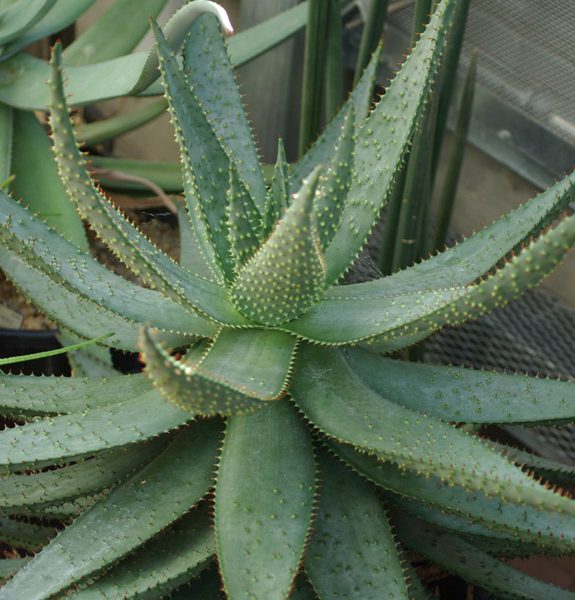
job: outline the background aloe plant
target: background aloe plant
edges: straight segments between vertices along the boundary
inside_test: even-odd
[[[497,558],[535,553],[570,554],[575,548],[574,502],[545,481],[573,482],[571,469],[486,441],[473,431],[484,423],[561,423],[575,419],[573,383],[398,361],[383,355],[408,347],[447,324],[457,324],[507,302],[551,272],[575,241],[575,216],[552,224],[573,197],[575,174],[457,246],[390,276],[348,286],[340,283],[364,245],[394,185],[410,143],[425,112],[453,23],[460,17],[461,2],[442,0],[415,48],[377,106],[369,110],[377,53],[345,105],[296,166],[289,170],[280,147],[272,184],[266,187],[218,23],[208,14],[194,22],[180,65],[159,29],[155,28],[163,83],[181,152],[185,198],[180,262],[171,261],[120,214],[93,184],[77,146],[66,106],[59,47],[54,50],[51,79],[51,118],[56,162],[67,195],[102,240],[146,284],[143,288],[112,273],[5,194],[0,192],[0,268],[49,316],[81,339],[113,333],[101,343],[142,354],[146,374],[65,379],[4,376],[0,381],[0,410],[16,424],[0,433],[0,538],[30,553],[1,561],[2,574],[16,573],[0,591],[0,599],[57,597],[160,598],[193,579],[180,598],[218,598],[221,586],[228,598],[425,598],[427,594],[410,563],[408,549],[508,598],[573,598],[573,594],[519,574]],[[70,522],[55,538],[49,518]],[[216,556],[220,580],[210,567]]]

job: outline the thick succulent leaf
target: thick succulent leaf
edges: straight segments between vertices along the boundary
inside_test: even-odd
[[[402,469],[390,462],[383,462],[375,457],[360,453],[349,446],[330,442],[330,447],[353,468],[378,485],[403,496],[417,499],[448,514],[459,515],[471,523],[476,523],[492,530],[495,536],[500,534],[507,538],[512,538],[526,544],[534,545],[545,551],[553,550],[565,553],[573,553],[575,549],[575,524],[571,515],[510,502],[502,502],[496,497],[487,497],[479,492],[469,492],[458,486],[452,486],[442,483],[436,478],[423,477],[411,471]]]
[[[187,360],[183,362],[174,358],[155,341],[148,330],[143,334],[141,343],[148,376],[167,400],[189,413],[207,416],[217,414],[227,415],[244,414],[262,409],[267,401],[274,400],[281,396],[286,388],[297,341],[294,337],[281,332],[262,330],[228,330],[224,329],[206,354],[191,365]]]
[[[314,199],[321,169],[317,168],[312,174],[295,197],[285,214],[271,235],[239,273],[235,281],[232,295],[234,303],[240,312],[252,320],[267,325],[277,325],[297,317],[317,302],[325,290],[325,267],[318,236],[314,211]]]
[[[538,475],[555,484],[569,486],[575,485],[575,466],[559,462],[535,455],[529,452],[523,451],[517,448],[505,446],[505,452],[509,458],[519,465],[523,465],[532,470]],[[495,446],[501,450],[501,445],[495,443]]]
[[[341,220],[342,225],[335,234],[325,255],[328,268],[328,282],[333,283],[343,274],[364,244],[387,198],[396,174],[401,167],[404,155],[408,147],[413,133],[423,113],[438,69],[455,13],[460,9],[459,4],[453,0],[441,0],[424,32],[410,55],[376,107],[357,134],[362,141],[355,149],[355,174]]]
[[[345,118],[333,158],[329,163],[329,167],[321,177],[315,205],[318,230],[322,248],[325,251],[339,227],[345,200],[351,184],[353,169],[354,133],[355,116],[352,103]]]
[[[323,344],[341,345],[363,340],[387,331],[396,331],[410,323],[435,313],[443,307],[464,296],[468,290],[464,287],[425,290],[421,292],[411,291],[404,293],[379,294],[376,289],[370,288],[364,297],[348,298],[345,291],[348,286],[337,286],[328,290],[324,298],[298,319],[280,326],[284,330],[292,332],[305,339]]]
[[[167,0],[119,0],[112,4],[108,10],[87,30],[74,40],[63,52],[63,59],[65,64],[75,66],[98,63],[128,54],[134,49],[149,30],[149,19],[157,17],[166,4]],[[131,15],[128,20],[125,15]]]
[[[26,563],[28,559],[18,558],[17,559],[13,558],[14,559],[0,559],[0,582],[8,578],[21,568]]]
[[[258,155],[250,127],[232,69],[233,67],[217,20],[212,15],[206,15],[195,21],[190,30],[190,34],[184,49],[184,73],[203,112],[217,139],[237,172],[239,178],[258,210],[262,213],[265,203],[266,191]]]
[[[195,236],[204,258],[216,280],[222,283],[233,278],[233,261],[229,246],[226,214],[228,181],[221,175],[230,171],[230,161],[221,144],[220,140],[210,125],[203,108],[186,78],[175,57],[171,52],[161,30],[155,25],[154,30],[160,63],[160,70],[181,156],[185,197]]]
[[[277,157],[270,189],[267,198],[262,220],[263,228],[261,239],[266,239],[273,230],[287,209],[290,203],[289,165],[287,160],[283,143],[279,138]]]
[[[136,274],[170,298],[199,313],[217,320],[221,317],[233,324],[243,324],[245,320],[233,317],[236,313],[219,287],[188,272],[159,250],[118,212],[93,184],[76,143],[72,124],[68,116],[59,64],[59,48],[56,47],[53,54],[51,87],[53,94],[51,109],[51,122],[53,133],[55,155],[61,178],[66,187],[70,199],[77,207],[81,215],[89,220],[91,226],[116,255],[121,260]]]
[[[85,252],[81,251],[0,191],[0,241],[34,269],[41,270],[54,281],[61,284],[73,294],[77,294],[126,320],[133,321],[137,328],[142,322],[166,330],[174,330],[202,336],[213,336],[217,330],[213,324],[157,292],[140,287],[113,273]],[[40,295],[38,303],[43,303]],[[157,309],[161,304],[162,310]]]
[[[72,500],[80,496],[91,494],[110,486],[153,458],[165,445],[165,440],[144,444],[140,444],[129,448],[101,454],[82,462],[60,468],[33,473],[7,475],[0,478],[0,510],[13,509]]]
[[[251,198],[239,179],[235,170],[230,167],[230,181],[227,195],[228,199],[227,214],[227,225],[230,249],[234,262],[234,267],[236,272],[250,259],[259,247],[260,227],[260,217],[257,209]]]
[[[534,241],[517,256],[489,278],[475,285],[441,289],[431,284],[418,291],[415,285],[400,285],[397,290],[390,285],[394,280],[395,275],[370,282],[332,288],[315,307],[299,319],[282,327],[310,340],[330,344],[336,344],[364,340],[373,351],[393,351],[410,345],[426,337],[444,325],[456,325],[505,304],[538,283],[556,267],[575,241],[575,217],[569,217]],[[383,332],[370,339],[370,333]]]
[[[14,127],[14,109],[5,105],[0,105],[0,187],[5,186],[12,172],[12,150]]]
[[[567,591],[524,574],[495,559],[455,535],[442,532],[419,521],[407,518],[395,510],[392,515],[398,536],[411,548],[420,554],[471,582],[479,585],[503,598],[515,600],[571,600],[575,598],[575,593]]]
[[[448,421],[480,423],[516,423],[533,424],[546,422],[575,420],[575,383],[477,370],[460,367],[450,367],[386,359],[363,350],[351,349],[345,354],[351,367],[369,387],[386,398],[405,407]]]
[[[152,55],[146,52],[140,52],[94,65],[66,68],[70,91],[75,105],[89,104],[102,100],[136,93],[138,86],[157,77],[155,68],[148,62]],[[21,53],[0,64],[0,85],[0,101],[12,106],[28,110],[45,110],[50,102],[50,90],[46,83],[49,78],[49,69],[46,63],[26,53]],[[229,45],[230,58],[235,67],[240,66],[290,37],[305,25],[307,3],[305,2],[289,10],[281,13],[272,19],[244,31],[233,37]],[[73,4],[57,2],[53,10],[39,23],[46,32],[39,35],[35,27],[32,41],[63,28],[85,10],[95,0],[74,0]],[[181,37],[172,41],[177,46],[184,40],[189,21],[185,19],[187,23],[180,29]],[[161,94],[160,86],[153,85],[147,93]],[[26,38],[26,44],[18,44],[17,48],[10,47],[11,54],[25,46],[30,38]],[[50,15],[57,12],[59,16],[48,23]]]
[[[11,196],[23,203],[30,211],[38,214],[40,218],[66,238],[83,250],[88,250],[88,245],[83,224],[74,207],[66,198],[66,192],[59,178],[56,165],[53,160],[50,141],[45,129],[31,112],[14,111],[14,131],[12,165],[11,173],[16,177],[10,186]]]
[[[0,414],[7,416],[27,416],[69,413],[74,412],[79,413],[109,404],[136,398],[150,391],[151,385],[144,375],[131,375],[112,377],[45,377],[1,374],[0,379]]]
[[[252,415],[231,417],[228,421],[218,472],[215,499],[215,530],[218,562],[226,592],[230,598],[246,597],[270,600],[282,600],[287,598],[299,566],[311,521],[315,489],[315,469],[311,439],[306,428],[287,400],[281,400]]]
[[[74,499],[51,503],[45,503],[28,507],[20,507],[17,514],[29,517],[52,520],[55,519],[61,521],[73,519],[95,504],[99,500],[103,498],[109,490],[104,490],[95,494],[86,496],[80,496]]]
[[[22,33],[31,28],[47,14],[55,4],[56,0],[19,0],[19,2],[9,5],[0,12],[0,45],[4,45],[10,42],[16,38]]]
[[[383,597],[410,600],[401,562],[384,508],[371,485],[361,479],[333,458],[322,455],[320,462],[321,491],[318,509],[310,544],[305,556],[305,568],[312,584],[322,600],[355,600],[359,598],[366,600],[378,600]]]
[[[311,422],[330,437],[353,444],[368,452],[424,475],[435,476],[446,482],[508,501],[575,515],[575,503],[545,488],[476,437],[445,423],[393,403],[369,389],[352,370],[342,354],[337,350],[320,349],[306,346],[302,351],[291,389],[294,399]]]
[[[300,160],[293,168],[291,176],[292,187],[298,189],[304,179],[319,165],[328,165],[332,160],[347,115],[352,109],[355,115],[355,130],[359,129],[369,112],[381,50],[379,46],[374,53],[360,80],[338,113],[330,122],[319,137]]]
[[[0,267],[23,296],[38,307],[48,318],[62,327],[88,339],[96,331],[113,331],[114,335],[104,341],[115,347],[131,351],[137,350],[137,342],[140,325],[102,308],[95,302],[89,301],[65,288],[41,271],[30,266],[15,252],[3,245],[0,255]]]
[[[36,551],[49,542],[49,540],[55,536],[57,532],[55,528],[21,521],[8,517],[1,516],[0,519],[0,540],[5,543],[17,548],[21,548],[30,551]]]
[[[211,484],[213,466],[219,441],[220,423],[209,421],[184,430],[161,454],[127,481],[113,489],[109,494],[80,516],[37,555],[0,591],[0,599],[25,598],[29,600],[42,600],[60,593],[72,585],[111,564],[144,543],[184,514],[205,495]]]
[[[481,277],[494,267],[543,223],[555,217],[568,206],[575,196],[575,171],[528,202],[506,214],[497,221],[457,245],[450,248],[440,254],[385,279],[386,283],[372,282],[351,286],[346,286],[348,295],[365,295],[372,286],[378,287],[382,285],[398,291],[417,290],[470,284]]]
[[[437,311],[368,342],[370,346],[379,351],[390,351],[405,347],[428,336],[445,325],[457,325],[481,315],[495,308],[504,306],[510,301],[520,296],[525,290],[535,286],[555,269],[575,242],[575,215],[565,219],[555,228],[547,231],[521,251],[519,255],[513,257],[506,265],[484,280],[475,285],[469,287],[465,293]]]
[[[131,556],[123,560],[100,578],[86,588],[66,596],[78,600],[116,599],[121,600],[135,599],[142,600],[163,599],[170,591],[195,577],[209,564],[214,553],[213,535],[210,530],[208,512],[205,506],[194,510],[174,524],[170,529],[162,533],[139,549]]]
[[[112,449],[153,438],[165,432],[176,428],[191,420],[191,415],[164,401],[157,391],[153,390],[139,397],[67,415],[46,418],[27,424],[2,431],[0,435],[2,442],[0,449],[0,470],[17,471],[30,468],[38,468],[46,464],[68,462],[104,450]]]
[[[76,0],[73,2],[55,2],[52,7],[36,24],[22,32],[10,43],[3,46],[0,61],[3,61],[11,57],[18,52],[38,40],[65,29],[70,25],[92,5],[94,4],[95,0]],[[40,61],[33,61],[43,65],[47,75],[46,66]],[[24,58],[31,57],[26,53],[23,54]]]

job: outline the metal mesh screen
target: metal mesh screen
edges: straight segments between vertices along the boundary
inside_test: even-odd
[[[541,188],[547,187],[572,169],[575,162],[575,39],[571,33],[575,28],[575,11],[571,0],[471,0],[469,17],[461,62],[462,70],[466,70],[472,53],[477,49],[480,54],[478,76],[469,139],[478,148]],[[413,10],[412,5],[392,15],[388,25],[385,52],[392,70],[398,67],[409,42]]]

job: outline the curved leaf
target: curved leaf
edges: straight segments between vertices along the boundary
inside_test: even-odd
[[[338,351],[306,347],[301,352],[299,366],[291,388],[292,395],[310,421],[330,437],[353,444],[368,452],[424,475],[435,476],[444,481],[508,501],[575,515],[575,502],[554,493],[538,483],[476,437],[440,421],[400,406],[378,395],[361,382]]]
[[[410,547],[423,556],[472,582],[477,584],[501,597],[516,600],[571,600],[575,599],[575,593],[567,591],[524,574],[495,559],[454,535],[443,533],[419,521],[403,517],[395,511],[392,516],[399,537]]]
[[[405,407],[448,421],[480,423],[514,423],[533,424],[546,422],[575,420],[575,385],[571,382],[477,370],[468,368],[440,366],[386,359],[364,350],[352,349],[346,352],[349,364],[368,386],[384,397]]]
[[[105,598],[109,600],[126,600],[130,599],[147,600],[165,598],[170,591],[195,577],[209,564],[214,553],[213,535],[209,527],[208,512],[205,507],[196,509],[178,521],[168,530],[163,532],[118,564],[89,586],[66,597],[80,600],[93,600]]]
[[[210,421],[186,429],[156,458],[127,481],[113,489],[109,494],[81,515],[38,554],[0,590],[0,599],[25,598],[29,600],[47,599],[62,592],[75,583],[111,564],[141,545],[183,515],[205,495],[211,484],[220,428],[220,423]]]
[[[154,390],[139,397],[63,416],[45,418],[28,424],[5,430],[0,433],[0,470],[18,471],[30,468],[38,468],[47,464],[67,462],[104,450],[112,449],[153,438],[163,433],[181,426],[192,419],[191,415],[166,402]]]
[[[265,402],[279,398],[286,388],[297,341],[294,337],[281,332],[260,330],[224,330],[218,336],[209,351],[194,364],[181,362],[169,355],[152,337],[147,330],[142,337],[142,349],[146,365],[146,373],[168,401],[193,414],[209,415],[220,414],[243,414],[264,408]]]

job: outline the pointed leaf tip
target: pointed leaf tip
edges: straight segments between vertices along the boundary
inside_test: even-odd
[[[314,201],[322,167],[317,167],[306,181],[269,238],[238,275],[233,292],[233,301],[240,312],[256,322],[268,325],[277,325],[291,320],[299,316],[317,302],[325,289],[325,266],[319,242],[314,213]]]

